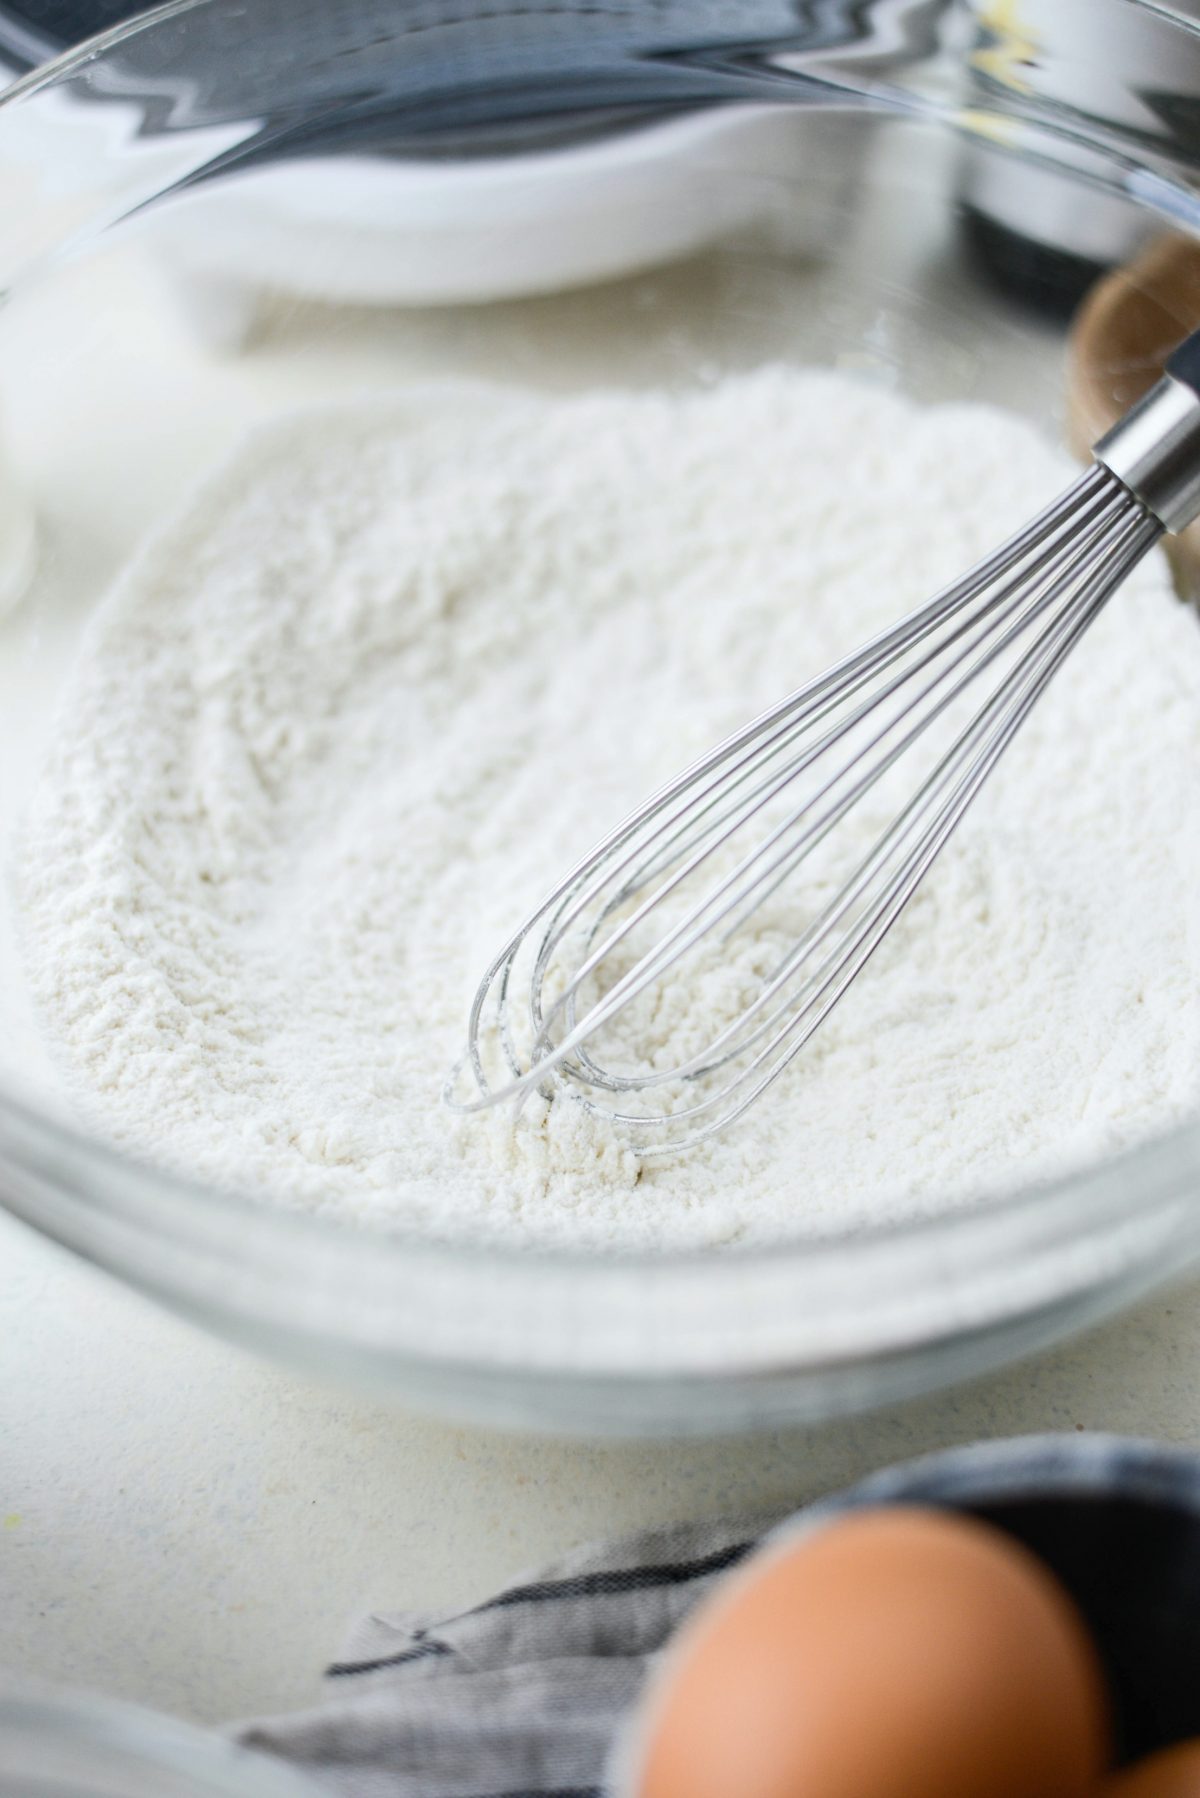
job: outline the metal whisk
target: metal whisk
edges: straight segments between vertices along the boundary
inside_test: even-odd
[[[1200,513],[1200,338],[1198,331],[1174,352],[1162,381],[1095,446],[1093,466],[1040,515],[953,585],[738,731],[658,791],[580,861],[511,937],[487,970],[470,1008],[467,1053],[445,1088],[447,1103],[462,1112],[561,1088],[616,1125],[642,1156],[680,1152],[731,1124],[779,1077],[850,988],[891,929],[1044,689],[1108,599],[1164,531],[1177,532]],[[721,989],[726,1018],[706,1032],[698,993],[732,968],[734,991]]]

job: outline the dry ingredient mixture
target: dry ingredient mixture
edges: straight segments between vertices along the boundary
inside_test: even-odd
[[[257,434],[143,553],[93,620],[24,835],[18,890],[30,977],[58,1062],[87,1123],[131,1150],[212,1181],[371,1223],[557,1245],[662,1248],[817,1234],[942,1209],[1109,1152],[1194,1111],[1200,1092],[1200,951],[1195,922],[1200,798],[1200,633],[1156,556],[1115,600],[1050,691],[873,966],[782,1083],[732,1133],[688,1157],[646,1165],[570,1098],[457,1121],[438,1102],[476,980],[494,949],[561,870],[646,791],[748,716],[929,594],[1055,492],[1070,472],[1023,423],[984,407],[921,409],[836,374],[769,369],[685,395],[616,393],[552,400],[446,387],[387,404],[287,419]]]

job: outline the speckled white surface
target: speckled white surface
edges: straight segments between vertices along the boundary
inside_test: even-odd
[[[782,1509],[893,1460],[965,1440],[1042,1429],[1109,1428],[1200,1446],[1200,1281],[1074,1343],[973,1387],[824,1428],[735,1442],[594,1446],[503,1437],[373,1408],[264,1366],[170,1318],[4,1217],[0,1221],[0,1664],[129,1697],[205,1721],[308,1702],[348,1616],[362,1607],[468,1603],[528,1564],[590,1537],[674,1518]]]

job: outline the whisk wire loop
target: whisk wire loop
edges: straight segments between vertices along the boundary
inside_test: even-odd
[[[1101,588],[1081,598],[1071,593],[1043,640],[1039,654],[1013,672],[968,729],[964,731],[902,815],[889,826],[849,884],[802,938],[768,989],[773,995],[868,883],[920,816],[922,803],[939,790],[975,749],[980,752],[951,790],[928,828],[916,854],[894,872],[873,909],[829,951],[799,992],[768,1021],[787,1015],[788,1021],[728,1086],[688,1107],[661,1114],[609,1113],[614,1122],[648,1129],[680,1126],[726,1103],[724,1113],[701,1132],[671,1143],[672,1152],[687,1148],[735,1120],[790,1063],[832,1011],[892,927],[1056,669],[1140,555],[1143,526],[1127,517],[1111,531],[1105,549],[1113,555],[1112,573]],[[756,1038],[740,1042],[725,1060],[745,1052]],[[631,1080],[622,1084],[638,1090],[650,1081]],[[765,1063],[768,1073],[752,1085],[748,1084]],[[726,1104],[733,1093],[741,1094],[736,1104]]]
[[[893,856],[917,828],[933,796],[981,740],[986,726],[1009,698],[1011,681],[990,700],[973,725],[959,736],[953,746],[878,839],[856,871],[801,936],[743,1013],[715,1036],[705,1054],[668,1071],[625,1078],[610,1075],[594,1061],[583,1044],[575,1051],[576,1061],[591,1083],[618,1090],[650,1087],[683,1076],[703,1076],[756,1045],[791,1001],[768,1012],[749,1035],[742,1032],[786,986],[794,970],[820,945],[869,886],[881,866]],[[753,897],[755,905],[764,903],[779,882],[787,877],[806,847],[803,837],[780,873],[772,875],[771,884]],[[1122,522],[1119,533],[1110,529],[1107,550],[1117,556],[1131,535],[1127,521]],[[1062,581],[1038,603],[1041,611],[1061,594]],[[1005,645],[1004,640],[988,652],[988,660],[994,659]],[[971,671],[972,678],[982,664],[978,662]]]
[[[958,628],[940,647],[943,652],[955,639],[966,639],[963,647],[806,800],[789,814],[700,903],[693,907],[624,980],[617,983],[587,1016],[585,1038],[695,946],[697,941],[744,903],[751,914],[883,776],[983,670],[998,657],[1059,592],[1050,580],[1058,568],[1061,557],[1049,559],[1043,572],[1043,591],[1001,594],[1007,602],[985,628],[991,629],[1019,610],[1020,617],[952,683],[951,678],[968,661],[984,634],[976,618]],[[673,876],[591,952],[558,999],[548,1022],[564,1011],[577,1031],[571,1008],[582,984],[615,950],[637,924],[747,821],[870,713],[912,678],[908,670],[818,741],[763,790],[758,788],[735,822],[714,841],[708,839]],[[809,813],[914,713],[918,720],[790,844],[773,857],[769,852],[790,835]],[[533,983],[536,994],[543,972],[563,932],[552,926],[543,945]],[[608,902],[592,930],[593,938],[601,925],[641,883],[634,877]],[[639,1076],[638,1084],[649,1085],[701,1071],[697,1064],[683,1064],[662,1076]],[[546,1046],[546,1021],[542,1023],[534,1054]],[[923,715],[919,709],[941,686],[946,688]],[[563,1055],[571,1053],[569,1034],[562,1042]],[[1104,524],[1118,503],[1098,515]],[[754,874],[764,857],[770,857],[763,872]]]
[[[644,1158],[691,1147],[730,1125],[776,1081],[833,1011],[888,935],[1047,685],[1112,594],[1162,531],[1160,521],[1100,462],[1012,538],[932,599],[735,732],[664,785],[572,868],[495,956],[469,1007],[467,1052],[445,1088],[447,1103],[466,1114],[537,1091],[563,1092],[622,1131]],[[732,1016],[670,1054],[670,1029],[639,1052],[639,1019],[671,1016],[681,963],[727,950],[753,920],[762,919],[751,986]],[[877,829],[873,812],[916,759],[924,758],[911,790]],[[840,827],[861,808],[870,832],[866,851],[844,851]],[[633,1020],[633,1043],[601,1055],[610,1027],[625,1014]],[[983,694],[973,714],[965,710],[977,685]],[[798,902],[812,913],[793,924]]]

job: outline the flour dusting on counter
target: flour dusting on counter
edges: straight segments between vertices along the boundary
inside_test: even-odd
[[[771,368],[686,395],[604,393],[551,401],[448,386],[387,404],[290,418],[260,431],[143,553],[94,619],[20,845],[18,892],[30,978],[60,1070],[88,1124],[130,1150],[206,1180],[368,1222],[526,1243],[660,1249],[815,1234],[942,1210],[1109,1153],[1195,1111],[1200,1094],[1200,945],[1195,922],[1200,811],[1200,631],[1156,555],[1120,593],[1056,681],[872,967],[783,1080],[732,1132],[686,1157],[641,1165],[620,1138],[569,1099],[455,1121],[438,1102],[475,982],[498,942],[597,834],[693,756],[936,589],[1044,503],[1071,474],[1022,422],[983,407],[920,409],[844,377]],[[707,1024],[741,1002],[758,950],[752,932],[704,998]]]

